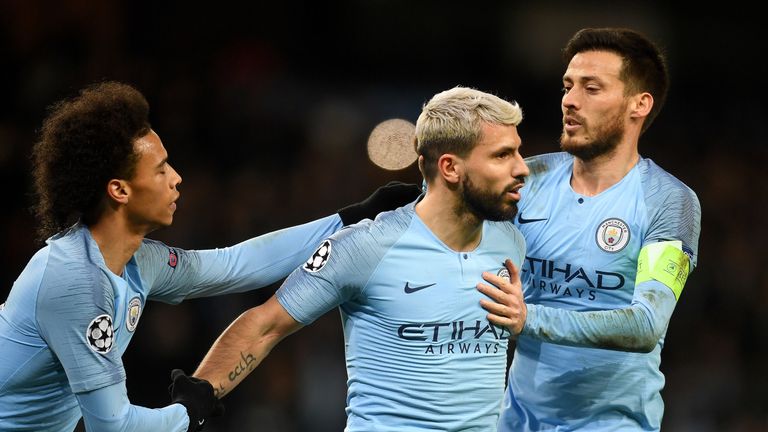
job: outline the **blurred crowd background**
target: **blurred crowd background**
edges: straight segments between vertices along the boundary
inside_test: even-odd
[[[148,97],[152,120],[184,182],[174,225],[149,236],[181,248],[196,249],[228,246],[250,237],[333,213],[340,207],[361,199],[387,180],[421,181],[415,165],[400,171],[384,171],[368,161],[364,144],[375,124],[392,117],[416,121],[421,105],[437,92],[463,84],[519,101],[527,116],[519,129],[527,155],[558,150],[562,64],[559,50],[575,31],[586,26],[627,26],[642,31],[666,48],[673,83],[666,107],[641,142],[641,151],[697,191],[703,210],[699,265],[689,280],[671,322],[662,357],[662,371],[666,374],[664,430],[674,431],[767,431],[768,427],[768,275],[765,256],[768,195],[766,135],[768,112],[761,82],[767,78],[762,15],[736,2],[719,3],[715,9],[697,3],[600,1],[476,2],[365,1],[319,2],[205,2],[0,0],[0,176],[3,191],[0,230],[0,303],[39,244],[34,236],[29,155],[48,105],[97,80],[119,80],[133,84]],[[207,426],[210,431],[256,430],[266,432],[341,431],[344,423],[345,373],[339,315],[334,311],[281,343],[260,367],[226,400],[228,414]],[[152,408],[166,405],[170,369],[178,367],[192,372],[218,334],[242,311],[267,299],[278,285],[252,293],[186,302],[178,306],[152,304],[145,310],[125,359],[130,400]]]

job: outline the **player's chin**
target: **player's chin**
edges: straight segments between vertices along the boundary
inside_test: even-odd
[[[517,216],[518,210],[517,206],[515,204],[507,213],[507,220],[512,220]]]
[[[174,216],[172,212],[164,217],[161,218],[156,222],[157,228],[163,228],[172,225],[174,218]]]
[[[578,152],[589,146],[589,142],[584,138],[579,139],[575,133],[569,134],[563,133],[560,140],[560,144],[561,150],[569,153]]]
[[[517,215],[518,209],[517,204],[517,200],[506,202],[500,210],[501,216],[498,220],[512,220]]]

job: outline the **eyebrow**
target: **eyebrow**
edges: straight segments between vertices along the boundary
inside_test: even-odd
[[[592,75],[580,76],[575,79],[571,77],[566,75],[567,76],[563,76],[562,80],[566,82],[572,82],[576,81],[581,82],[594,81],[601,82],[605,81],[603,79],[596,75]]]
[[[509,144],[511,145],[505,145],[493,153],[494,155],[503,153],[508,151],[510,152],[519,151],[519,150],[522,146],[522,142],[516,146]]]
[[[164,159],[159,162],[156,166],[156,168],[160,168],[165,165],[168,161],[168,157],[165,157]]]

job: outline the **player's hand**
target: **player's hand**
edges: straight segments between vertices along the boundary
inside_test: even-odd
[[[478,283],[477,289],[494,301],[480,299],[480,305],[490,313],[486,317],[491,323],[505,327],[515,336],[521,334],[527,315],[527,308],[524,301],[522,290],[522,284],[518,270],[511,260],[507,258],[505,265],[510,275],[509,279],[487,272],[482,272],[483,279],[491,284]]]
[[[395,209],[413,201],[422,193],[421,188],[417,185],[396,181],[392,181],[380,187],[363,201],[344,207],[337,212],[345,226],[353,224],[365,219],[373,219],[381,212]]]
[[[172,383],[169,387],[172,403],[179,403],[185,406],[187,410],[189,418],[189,423],[188,432],[197,431],[202,430],[208,418],[224,415],[224,405],[214,394],[213,386],[206,380],[188,376],[181,369],[174,369],[171,374]]]

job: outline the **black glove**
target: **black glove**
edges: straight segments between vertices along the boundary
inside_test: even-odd
[[[174,369],[171,374],[172,383],[169,387],[169,391],[172,403],[180,403],[186,407],[189,418],[189,423],[188,432],[197,431],[202,430],[206,420],[210,417],[222,416],[224,412],[224,405],[214,394],[213,386],[206,380],[188,376],[181,369]]]
[[[391,181],[384,186],[380,187],[367,198],[364,201],[350,205],[339,210],[338,213],[342,221],[345,226],[353,224],[367,218],[372,220],[381,212],[395,209],[411,202],[417,198],[422,192],[420,187],[415,184],[410,184],[397,181]]]

